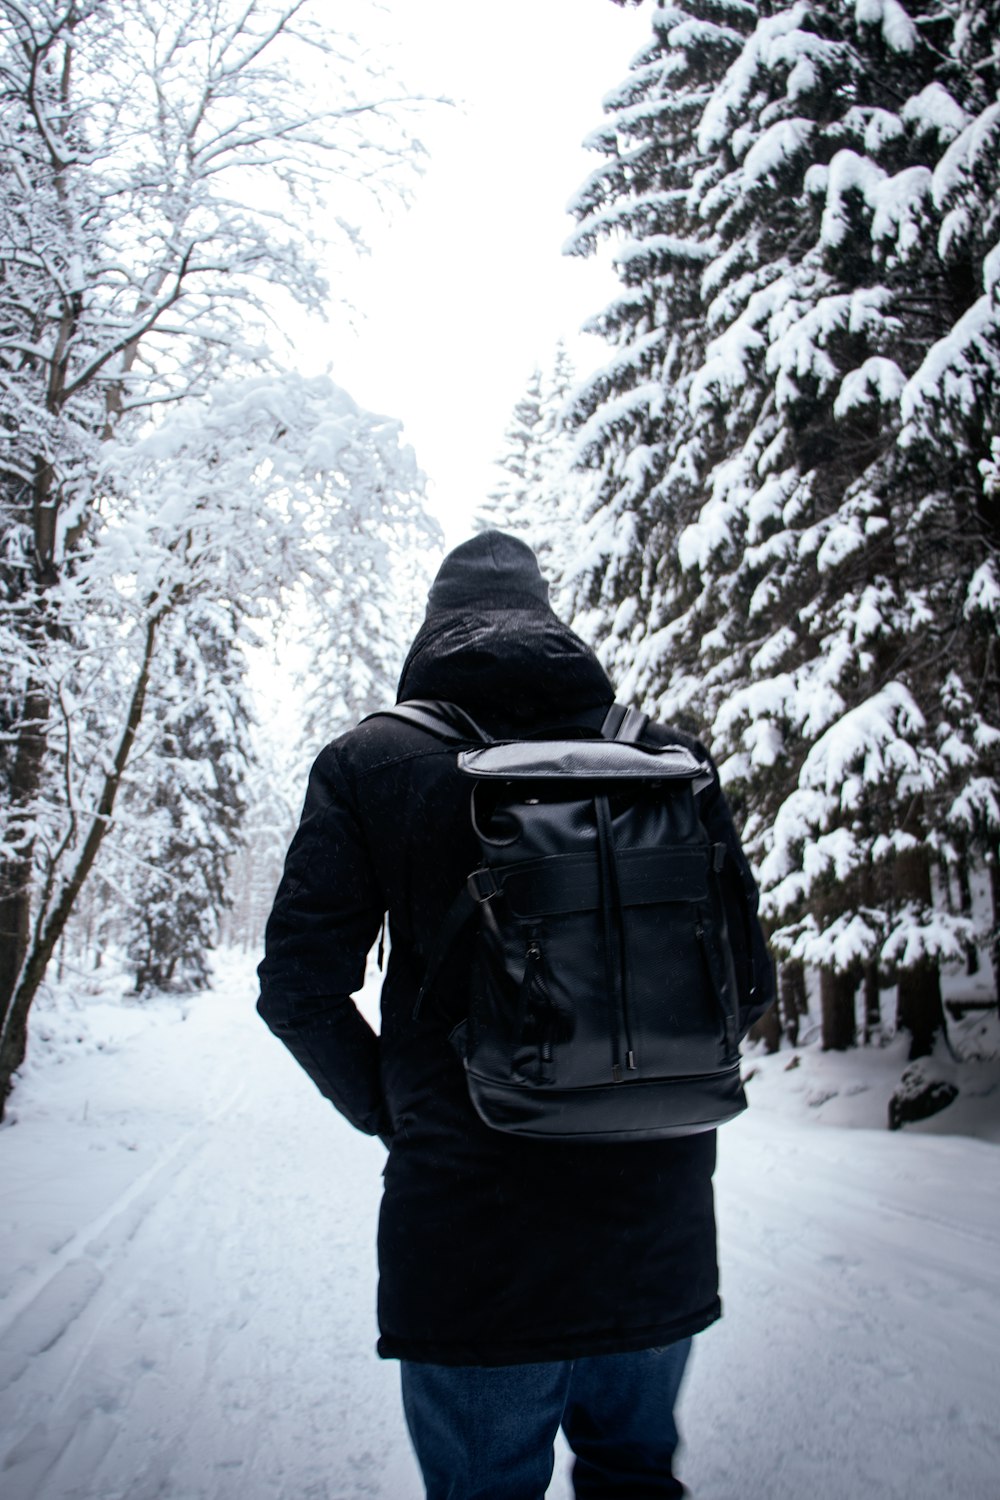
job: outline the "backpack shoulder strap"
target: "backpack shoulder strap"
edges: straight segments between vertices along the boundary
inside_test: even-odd
[[[470,740],[483,744],[492,743],[492,738],[458,705],[440,700],[408,700],[367,715],[368,719],[383,716],[393,717],[420,727],[448,744],[467,744]]]
[[[601,728],[601,734],[606,739],[622,742],[637,743],[641,738],[649,723],[649,716],[631,707],[615,702],[610,707]]]
[[[449,745],[467,745],[470,740],[486,745],[493,743],[493,739],[473,718],[457,705],[443,700],[425,700],[415,699],[402,702],[367,715],[365,721],[377,717],[393,717],[423,729]],[[413,1012],[414,1020],[419,1016],[424,1001],[433,986],[447,953],[477,910],[480,900],[471,877],[469,883],[464,884],[445,917],[431,953]]]

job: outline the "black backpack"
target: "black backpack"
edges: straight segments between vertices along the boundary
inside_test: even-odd
[[[698,814],[698,794],[713,780],[710,768],[683,746],[639,743],[649,719],[635,710],[613,705],[597,738],[492,741],[464,711],[447,702],[409,701],[387,711],[458,747],[457,768],[470,782],[470,812],[482,857],[444,920],[417,1003],[418,1012],[433,989],[441,967],[466,925],[475,922],[469,1010],[450,1035],[464,1062],[472,1102],[485,1123],[501,1131],[550,1139],[625,1141],[682,1135],[714,1128],[746,1108],[739,1070],[739,998],[720,879],[729,850],[711,842]]]

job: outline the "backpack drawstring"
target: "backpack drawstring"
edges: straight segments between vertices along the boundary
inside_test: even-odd
[[[619,1020],[625,1037],[627,1070],[636,1071],[636,1065],[631,1030],[628,973],[628,947],[610,805],[607,796],[601,795],[594,798],[601,890],[601,905],[612,1053],[612,1080],[619,1083],[624,1079],[621,1060]]]

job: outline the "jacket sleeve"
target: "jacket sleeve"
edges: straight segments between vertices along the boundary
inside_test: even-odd
[[[357,815],[351,789],[341,769],[335,745],[323,750],[313,767],[300,824],[289,849],[282,878],[266,929],[265,956],[258,970],[261,986],[258,1011],[323,1093],[352,1124],[367,1134],[389,1134],[389,1125],[380,1083],[378,1039],[350,998],[363,984],[366,959],[380,926],[385,906]]]
[[[712,785],[704,791],[701,811],[702,819],[712,839],[725,845],[728,855],[723,875],[727,898],[740,983],[741,1036],[767,1011],[776,998],[774,967],[758,915],[759,895],[757,885],[745,855],[714,763],[702,744],[696,742],[698,754],[710,762],[715,778]]]

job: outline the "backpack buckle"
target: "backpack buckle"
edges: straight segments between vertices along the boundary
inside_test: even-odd
[[[487,866],[472,871],[466,880],[467,888],[473,900],[478,904],[486,904],[500,893],[500,888],[492,871]]]

